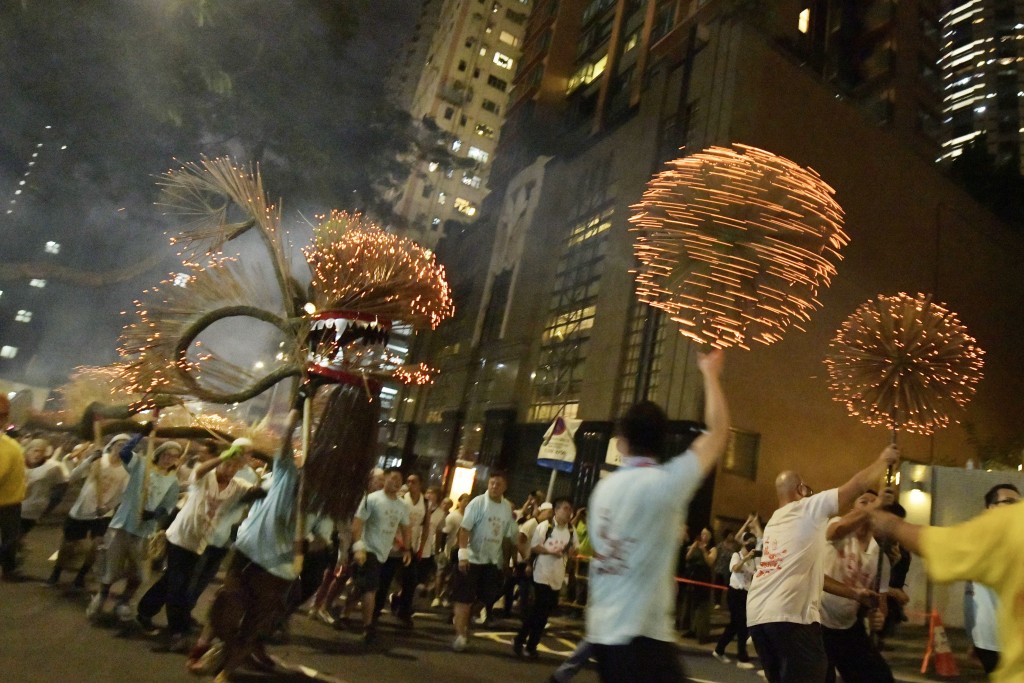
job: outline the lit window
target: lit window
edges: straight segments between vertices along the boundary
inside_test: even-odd
[[[481,57],[485,57],[487,53],[488,49],[487,46],[482,46],[479,50],[479,54]]]
[[[457,196],[453,203],[455,209],[468,216],[473,216],[477,211],[476,207],[472,203],[465,199]]]
[[[438,195],[438,204],[442,205],[446,204],[446,194],[443,192],[439,192]]]
[[[489,138],[493,138],[495,134],[495,130],[491,127],[484,124],[477,124],[475,128],[476,134],[482,137]]]
[[[482,163],[486,163],[489,158],[489,154],[485,151],[481,149],[474,146],[471,146],[467,152],[467,156]]]
[[[439,165],[438,162],[430,162],[428,165],[428,171],[431,172],[435,172],[438,168]]]
[[[177,273],[173,279],[173,285],[178,287],[185,288],[189,282],[190,278],[189,274],[185,273]]]
[[[499,35],[499,40],[511,46],[517,46],[519,43],[519,39],[512,34],[506,31],[501,31]]]
[[[60,244],[54,241],[49,241],[45,243],[44,249],[46,253],[54,254],[58,254],[60,251]]]
[[[493,62],[500,67],[506,69],[512,69],[514,62],[512,58],[499,52],[495,52],[493,56]]]
[[[805,34],[809,31],[810,10],[809,8],[805,8],[799,13],[798,22],[798,31]]]
[[[20,309],[17,313],[15,317],[15,321],[20,322],[30,322],[32,318],[32,312],[24,309]]]
[[[12,359],[16,356],[18,351],[18,347],[5,345],[0,348],[0,358]]]
[[[30,280],[29,284],[33,287],[38,288],[44,288],[48,282],[44,279],[35,278]]]
[[[431,222],[432,226],[436,227],[440,225],[442,220],[438,217],[434,217]]]
[[[462,176],[461,182],[466,185],[475,188],[479,188],[482,181],[481,177],[467,173]]]
[[[452,141],[451,145],[451,149],[454,151],[458,151],[460,150],[462,145],[462,141],[458,139],[456,139]]]

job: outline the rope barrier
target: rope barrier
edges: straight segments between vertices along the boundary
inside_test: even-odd
[[[729,586],[725,586],[697,581],[680,577],[675,577],[675,581],[678,583],[682,583],[716,589],[721,590],[727,590]]]

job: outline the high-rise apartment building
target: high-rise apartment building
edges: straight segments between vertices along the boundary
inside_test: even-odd
[[[387,80],[388,94],[395,105],[406,111],[410,111],[422,70],[427,58],[434,35],[437,30],[441,16],[441,6],[444,0],[421,0],[420,11],[411,35],[403,47],[403,52],[397,57]]]
[[[434,29],[407,109],[415,120],[427,119],[438,127],[456,163],[425,160],[410,176],[396,201],[395,212],[407,221],[412,235],[428,246],[436,243],[447,220],[470,223],[477,217],[487,192],[488,179],[505,115],[513,79],[519,64],[523,39],[533,0],[445,0],[425,3],[425,10],[438,12]]]
[[[965,146],[984,141],[986,150],[999,165],[1024,159],[1021,149],[1024,129],[1021,108],[1024,101],[1024,3],[1020,0],[946,0],[941,18],[942,41],[940,62],[943,84],[944,139],[941,158],[947,160],[960,156]]]

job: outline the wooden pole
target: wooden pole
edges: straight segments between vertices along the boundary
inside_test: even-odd
[[[305,470],[302,466],[299,472],[299,481],[296,499],[296,526],[295,524],[293,567],[296,574],[301,573],[304,561],[303,543],[306,531],[306,516],[304,512],[305,502]],[[302,449],[302,461],[300,465],[304,465],[309,452],[311,436],[311,426],[312,396],[307,396],[303,402],[301,439]]]

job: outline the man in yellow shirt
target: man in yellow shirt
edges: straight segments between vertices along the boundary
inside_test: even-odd
[[[943,583],[961,580],[970,580],[990,586],[999,596],[998,629],[1000,636],[1000,665],[990,679],[996,683],[1019,683],[1024,681],[1024,568],[1024,506],[1008,497],[1007,502],[995,506],[973,519],[951,527],[934,527],[909,524],[892,514],[883,512],[872,512],[872,521],[877,534],[897,540],[906,548],[924,558],[929,576],[935,581]]]
[[[25,496],[25,465],[23,451],[19,444],[5,433],[9,418],[10,404],[6,395],[0,395],[0,568],[3,580],[10,581],[19,579],[16,569],[16,556],[21,524],[21,504]]]

